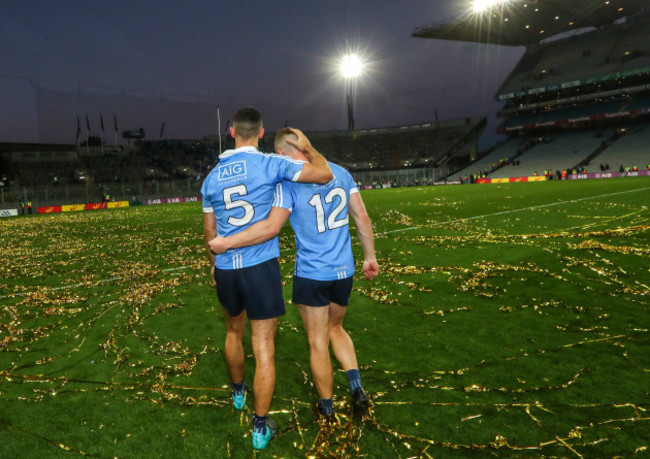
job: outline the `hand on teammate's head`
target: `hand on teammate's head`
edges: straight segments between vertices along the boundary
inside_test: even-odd
[[[297,139],[293,139],[290,135],[286,137],[286,142],[288,143],[297,149],[303,152],[311,145],[308,139],[302,131],[296,128],[290,128],[292,133],[294,133]]]

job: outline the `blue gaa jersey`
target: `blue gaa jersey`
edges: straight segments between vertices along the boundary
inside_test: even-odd
[[[295,235],[296,251],[294,272],[296,276],[316,280],[329,281],[351,277],[354,272],[354,265],[349,228],[348,206],[350,194],[358,192],[352,176],[343,168],[333,163],[329,163],[335,179],[324,185],[301,183],[285,183],[282,189],[284,196],[282,201],[274,205],[291,210],[290,222]]]
[[[201,189],[204,213],[214,213],[216,219],[217,235],[225,237],[242,231],[258,221],[266,219],[274,202],[274,196],[282,197],[282,180],[294,181],[298,179],[304,163],[281,155],[261,153],[255,147],[242,147],[234,150],[228,150],[220,155],[220,162],[208,175],[204,181]],[[279,243],[277,237],[260,244],[231,250],[223,254],[215,256],[215,267],[222,269],[237,269],[252,266],[279,256]]]

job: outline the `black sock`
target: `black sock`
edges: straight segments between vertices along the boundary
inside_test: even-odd
[[[325,415],[326,416],[332,413],[333,409],[333,399],[331,398],[329,399],[320,399],[321,414]]]
[[[361,380],[359,370],[357,369],[351,369],[346,372],[349,381],[350,387],[350,393],[352,396],[357,388],[362,388]]]
[[[246,387],[244,382],[243,381],[240,383],[232,383],[233,391],[240,394],[243,392],[244,392],[244,388]]]
[[[258,416],[258,415],[254,413],[253,416],[253,431],[259,433],[265,434],[266,432],[266,428],[267,420],[268,416]]]

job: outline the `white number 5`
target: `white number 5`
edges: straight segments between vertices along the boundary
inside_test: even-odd
[[[244,215],[241,217],[237,217],[229,216],[227,222],[234,226],[243,226],[249,223],[253,219],[255,211],[252,204],[242,199],[232,199],[233,195],[246,196],[248,193],[246,186],[242,184],[228,188],[223,190],[223,196],[225,204],[225,209],[230,210],[239,207],[244,210]]]

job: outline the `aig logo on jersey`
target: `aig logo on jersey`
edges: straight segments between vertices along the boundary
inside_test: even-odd
[[[246,175],[246,161],[238,161],[235,162],[219,166],[218,170],[219,176],[220,181],[231,179],[237,177],[241,177]]]

